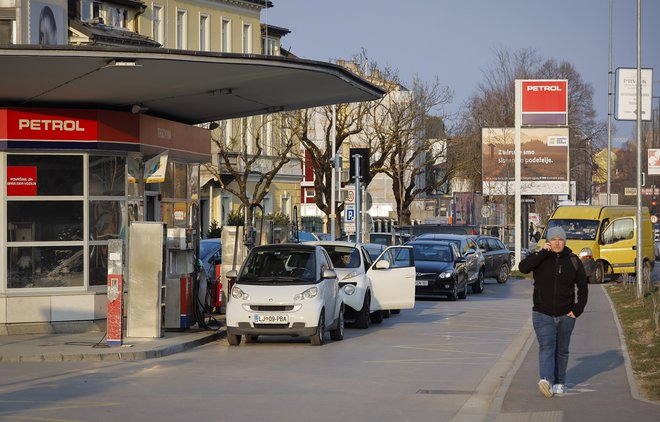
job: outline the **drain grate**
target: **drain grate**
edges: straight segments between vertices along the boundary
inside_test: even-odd
[[[416,394],[423,394],[446,395],[467,395],[475,393],[473,392],[475,391],[463,390],[445,390],[439,389],[441,390],[431,389],[421,389],[416,391]]]

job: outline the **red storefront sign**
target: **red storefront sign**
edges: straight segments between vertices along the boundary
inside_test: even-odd
[[[56,114],[51,110],[7,109],[7,138],[13,140],[37,140],[60,141],[98,141],[98,112],[89,110],[58,110]]]
[[[37,196],[37,166],[7,166],[7,196]]]

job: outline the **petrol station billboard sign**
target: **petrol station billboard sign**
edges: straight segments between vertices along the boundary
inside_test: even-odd
[[[568,123],[567,118],[568,104],[567,85],[567,80],[522,80],[522,126],[533,125],[555,125],[566,126]]]

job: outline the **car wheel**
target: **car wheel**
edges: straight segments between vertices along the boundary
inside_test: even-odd
[[[591,275],[588,279],[589,283],[594,284],[600,284],[603,282],[604,276],[604,270],[602,262],[596,262],[593,273]]]
[[[246,343],[254,343],[258,341],[258,335],[246,335],[245,340]]]
[[[484,271],[485,270],[481,269],[478,274],[477,281],[474,282],[471,286],[472,292],[478,294],[483,292],[484,290]]]
[[[390,314],[390,310],[384,310],[382,311],[383,315],[383,318],[389,318],[391,313]]]
[[[359,312],[356,320],[355,325],[357,328],[364,329],[368,328],[370,324],[370,292],[366,292],[362,308]]]
[[[241,335],[234,334],[228,330],[227,335],[227,340],[230,346],[236,346],[240,345],[241,339]]]
[[[393,314],[400,314],[401,310],[399,309],[392,309],[390,312]]]
[[[311,336],[310,339],[311,344],[316,346],[323,345],[324,341],[325,325],[324,312],[323,314],[323,310],[320,315],[316,333]]]
[[[505,263],[503,263],[500,269],[499,273],[497,277],[497,282],[501,284],[505,284],[508,279],[509,273],[509,266]]]
[[[370,319],[372,323],[382,323],[383,319],[383,312],[380,310],[373,312],[370,315]]]
[[[342,305],[340,309],[338,318],[337,325],[334,329],[330,331],[330,336],[333,341],[339,341],[343,339],[344,335],[344,329],[345,325],[344,316],[344,305]]]
[[[462,291],[458,293],[458,298],[461,299],[467,299],[467,286],[468,288],[467,282],[464,286]]]

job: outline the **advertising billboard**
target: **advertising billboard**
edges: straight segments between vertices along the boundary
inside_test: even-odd
[[[35,1],[31,1],[29,10],[30,44],[47,45],[63,45],[68,43],[68,28],[67,5],[67,1],[53,1],[49,3]]]
[[[567,127],[547,128],[521,128],[521,195],[558,194],[569,194],[568,153],[569,155],[569,132]],[[482,179],[484,195],[513,195],[515,174],[514,161],[515,153],[514,149],[515,135],[515,128],[482,128]]]
[[[615,119],[620,120],[636,120],[637,98],[637,69],[633,68],[618,68],[616,71],[616,102]],[[652,119],[651,115],[652,103],[652,92],[653,78],[652,69],[641,69],[641,99],[642,113],[641,120],[648,121]]]

